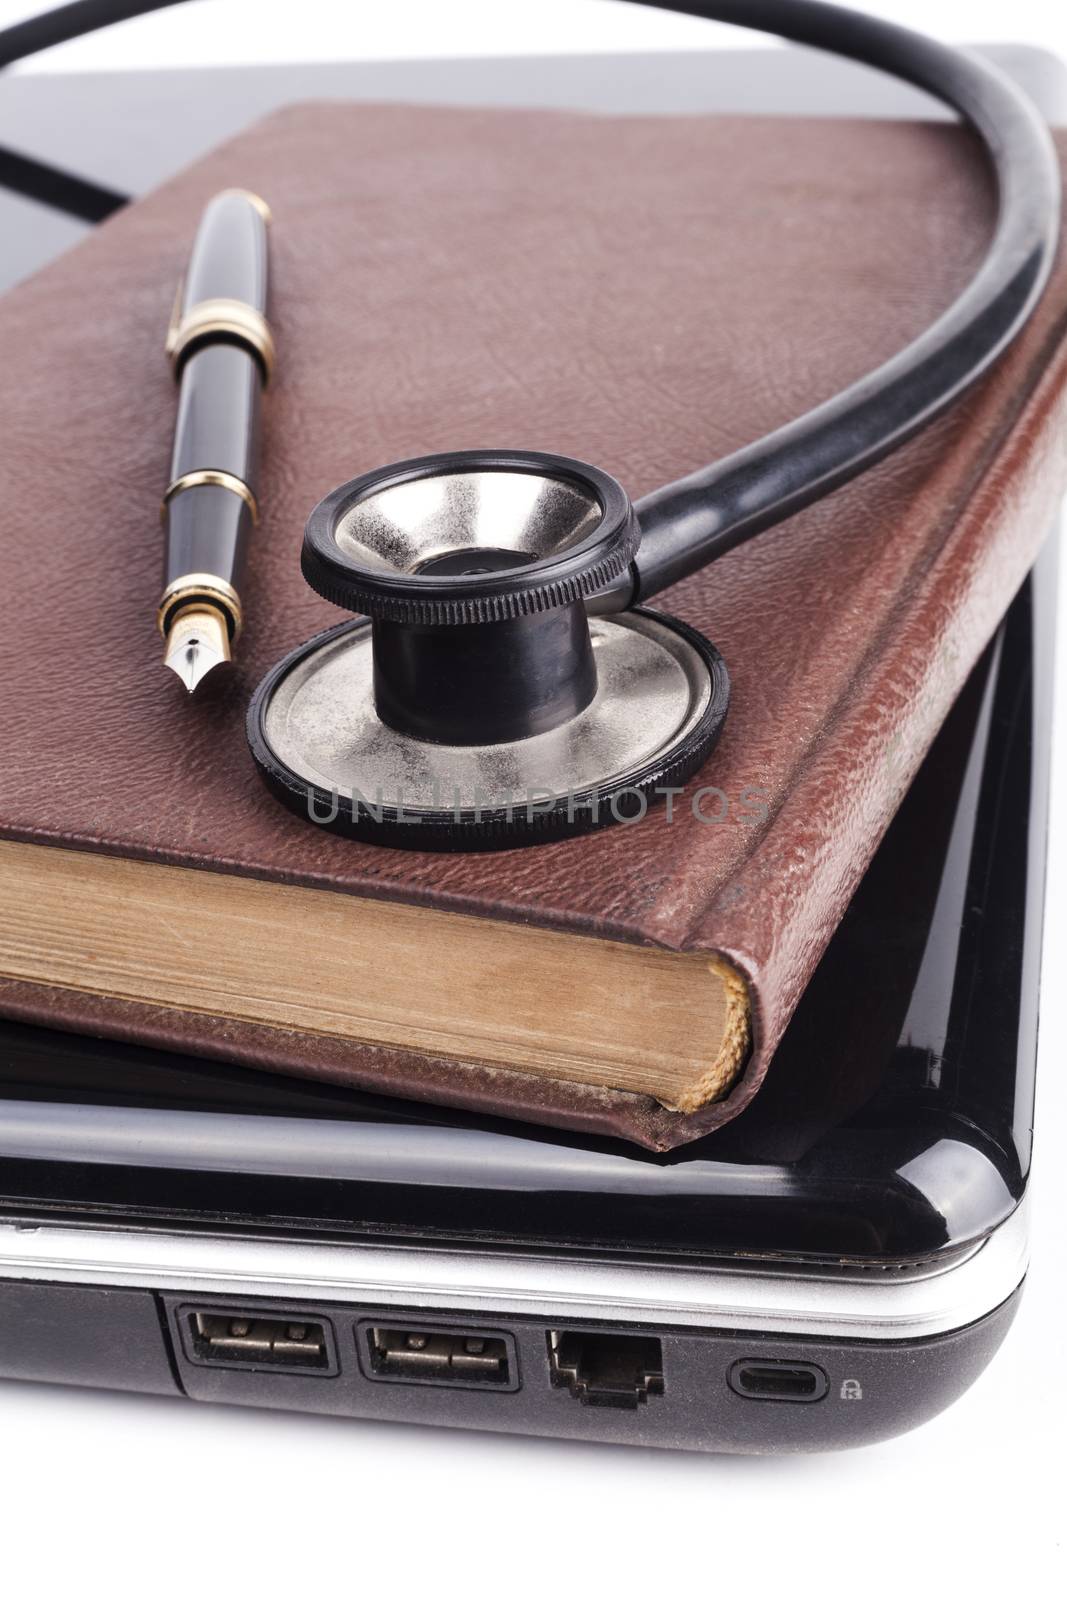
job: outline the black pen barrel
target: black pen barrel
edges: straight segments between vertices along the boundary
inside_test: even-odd
[[[203,469],[225,472],[244,482],[255,497],[257,492],[260,409],[263,380],[256,358],[240,346],[218,343],[199,348],[185,362],[182,373],[170,479],[172,484]]]
[[[164,499],[164,589],[159,622],[165,635],[181,613],[208,604],[224,615],[232,643],[242,627],[240,592],[251,538],[258,519],[258,471],[261,395],[273,367],[274,345],[266,317],[269,213],[260,198],[242,190],[227,190],[209,202],[199,226],[189,265],[177,296],[166,346],[180,389],[170,480]]]
[[[212,573],[240,594],[251,533],[258,518],[258,465],[262,372],[255,357],[237,345],[209,344],[195,351],[184,364],[172,462],[171,483],[164,510],[166,528],[164,586],[169,587],[185,574]]]

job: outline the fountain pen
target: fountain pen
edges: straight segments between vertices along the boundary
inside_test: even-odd
[[[257,195],[235,188],[216,195],[207,205],[198,229],[186,274],[179,285],[165,348],[180,390],[170,478],[161,507],[164,534],[164,584],[157,622],[165,642],[164,664],[176,673],[190,693],[216,667],[231,660],[242,625],[241,586],[248,544],[259,517],[256,483],[261,395],[274,367],[274,343],[266,317],[269,209]]]

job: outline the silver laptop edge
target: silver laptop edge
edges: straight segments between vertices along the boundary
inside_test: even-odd
[[[0,1278],[156,1289],[182,1293],[415,1307],[571,1319],[598,1319],[795,1335],[889,1340],[920,1339],[969,1326],[1002,1304],[1022,1282],[1027,1266],[1028,1227],[1025,1201],[979,1245],[950,1262],[916,1267],[799,1271],[598,1261],[436,1248],[306,1242],[9,1223],[0,1224]]]

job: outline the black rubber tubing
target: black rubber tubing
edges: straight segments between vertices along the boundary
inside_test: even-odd
[[[648,597],[835,489],[893,451],[953,404],[1001,355],[1029,318],[1048,279],[1058,238],[1061,181],[1048,129],[1025,95],[999,70],[981,58],[856,11],[811,0],[638,0],[639,4],[746,27],[861,62],[915,85],[953,108],[977,132],[992,166],[999,206],[994,234],[981,268],[950,308],[903,351],[831,399],[778,430],[711,465],[650,493],[637,504],[642,540],[629,573],[586,603],[597,612],[617,611]],[[177,3],[181,0],[77,0],[0,31],[0,67],[84,33]]]
[[[1026,323],[1048,279],[1059,235],[1060,173],[1049,131],[1027,97],[992,64],[913,32],[844,8],[803,0],[716,0],[712,5],[683,0],[640,0],[644,4],[756,28],[881,69],[928,92],[954,108],[977,131],[992,164],[998,200],[997,224],[987,254],[975,277],[948,310],[904,350],[829,401],[725,459],[654,491],[635,505],[642,531],[630,593],[613,586],[613,610],[645,599],[835,489],[893,451],[953,404],[999,357]]]

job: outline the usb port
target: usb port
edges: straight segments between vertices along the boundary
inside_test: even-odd
[[[362,1330],[361,1360],[367,1377],[407,1383],[456,1384],[467,1387],[491,1387],[515,1389],[518,1385],[511,1338],[497,1332],[412,1325],[365,1325]]]
[[[810,1402],[821,1400],[828,1391],[828,1379],[823,1369],[815,1364],[777,1360],[748,1360],[735,1361],[728,1374],[729,1386],[743,1398],[777,1401]]]
[[[324,1373],[336,1370],[327,1323],[295,1314],[288,1316],[262,1316],[256,1312],[187,1310],[184,1315],[187,1351],[190,1359],[203,1364]]]

